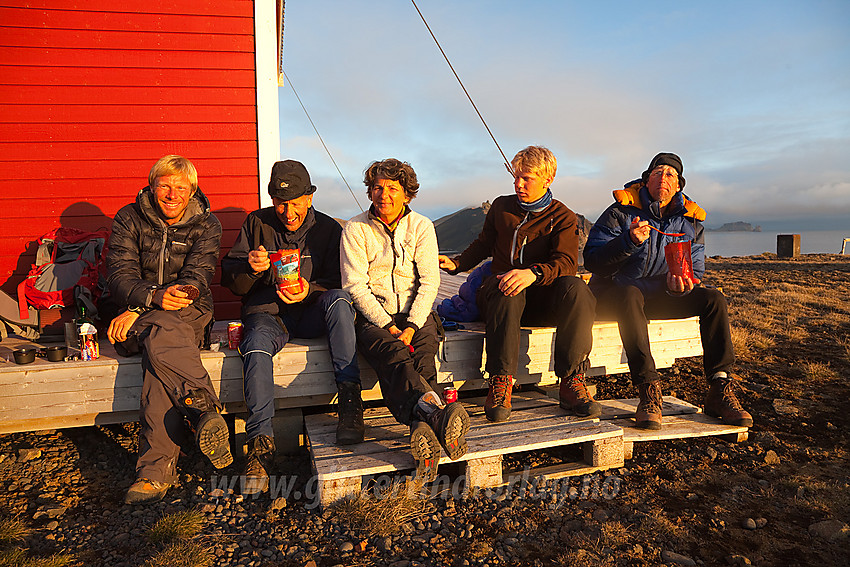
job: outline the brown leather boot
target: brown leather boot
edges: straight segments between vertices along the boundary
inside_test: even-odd
[[[342,382],[337,384],[338,392],[338,421],[336,435],[338,445],[349,445],[363,442],[365,433],[364,413],[361,395],[361,387],[360,383]]]
[[[657,430],[661,428],[662,420],[662,393],[659,381],[646,382],[638,385],[639,397],[640,401],[635,414],[636,427],[644,429]]]
[[[579,416],[593,418],[601,416],[601,405],[593,399],[586,387],[583,374],[575,374],[569,377],[561,378],[559,392],[559,403],[560,407]]]
[[[736,387],[734,378],[729,377],[709,380],[710,387],[704,402],[704,410],[706,415],[719,418],[726,424],[748,427],[753,426],[753,420],[751,414],[744,410],[735,393]]]
[[[268,471],[273,464],[275,451],[274,438],[264,435],[260,435],[248,441],[249,448],[241,481],[242,481],[241,493],[245,496],[255,496],[268,490],[269,484],[269,478]]]
[[[411,453],[416,463],[416,469],[414,478],[424,483],[429,483],[434,481],[437,475],[438,464],[441,451],[441,447],[438,438],[428,423],[421,421],[413,421],[410,427],[410,441]]]
[[[124,501],[127,504],[146,504],[158,502],[163,498],[170,485],[167,483],[155,481],[139,477],[129,489],[125,496]]]
[[[486,416],[489,421],[496,422],[503,422],[509,419],[511,412],[511,396],[513,384],[513,377],[510,375],[495,375],[489,377],[489,388],[487,397],[484,406]]]

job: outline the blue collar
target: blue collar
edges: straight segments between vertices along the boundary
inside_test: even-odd
[[[527,212],[536,213],[545,210],[551,203],[553,199],[553,196],[550,188],[547,188],[546,193],[539,199],[530,203],[523,202],[517,197],[518,202],[520,207]]]

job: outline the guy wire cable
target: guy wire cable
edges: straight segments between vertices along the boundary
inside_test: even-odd
[[[473,107],[478,116],[503,158],[506,168],[512,177],[516,177],[510,164],[492,132],[484,119],[451,63],[447,56],[416,3],[415,0],[411,0],[412,3],[436,44],[451,70]]]
[[[316,134],[325,150],[339,174],[355,201],[358,207],[363,213],[363,209],[353,191],[341,171],[315,125],[306,108],[300,98],[292,82],[286,74],[284,69],[281,67],[281,71],[308,119]]]

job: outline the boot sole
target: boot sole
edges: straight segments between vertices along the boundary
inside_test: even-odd
[[[648,421],[639,421],[641,422],[636,421],[635,426],[636,428],[650,430],[659,430],[663,427],[661,421],[646,420]]]
[[[365,435],[365,430],[347,429],[339,429],[338,427],[336,435],[336,445],[349,445],[361,443],[364,441]]]
[[[705,407],[704,411],[705,415],[713,418],[720,419],[723,423],[728,425],[748,427],[752,427],[753,423],[752,418],[743,418],[736,420],[728,420],[723,418],[722,415],[717,412],[712,411]]]
[[[499,407],[490,408],[489,410],[485,408],[485,415],[488,421],[493,422],[504,422],[509,420],[512,411],[511,408],[507,408],[499,406]]]
[[[222,469],[233,463],[233,458],[230,451],[229,432],[227,425],[222,416],[216,412],[207,412],[200,418],[197,429],[196,438],[199,449],[210,461],[215,468]]]
[[[592,418],[596,418],[601,416],[601,405],[597,402],[592,402],[587,404],[583,404],[579,406],[571,406],[564,401],[559,401],[560,408],[579,417]]]
[[[469,428],[469,416],[461,404],[456,402],[449,404],[446,408],[446,414],[441,438],[443,448],[451,460],[456,460],[463,456],[467,451],[467,445],[465,436]]]
[[[128,490],[124,499],[124,503],[133,505],[142,504],[149,504],[161,501],[164,497],[169,487],[167,487],[161,491],[138,491]]]
[[[437,470],[440,453],[440,444],[433,430],[425,422],[417,422],[411,432],[410,437],[411,454],[416,462],[416,466],[415,479],[425,483],[429,483],[434,481],[437,475]]]

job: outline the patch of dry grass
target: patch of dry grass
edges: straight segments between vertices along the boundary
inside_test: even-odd
[[[654,537],[661,535],[668,537],[678,537],[682,531],[682,528],[665,516],[663,510],[655,509],[641,519],[638,529],[645,537]]]
[[[837,376],[836,372],[831,368],[830,364],[818,361],[804,361],[800,366],[806,378],[813,380],[827,380],[836,378]]]
[[[193,540],[189,541],[181,540],[170,544],[146,562],[143,567],[208,567],[212,566],[216,558],[212,548],[202,542]]]
[[[600,541],[601,545],[612,548],[616,548],[626,544],[629,540],[629,533],[626,527],[618,521],[607,521],[601,526]]]
[[[17,543],[23,540],[26,536],[30,534],[31,530],[24,522],[17,518],[5,518],[0,521],[0,548]]]
[[[0,567],[65,567],[78,564],[74,556],[69,554],[55,554],[47,557],[31,558],[27,558],[25,550],[18,548],[14,548],[0,552]]]
[[[749,358],[752,354],[750,347],[752,340],[753,333],[749,330],[745,328],[736,326],[731,326],[731,335],[733,348],[737,357],[742,358]]]
[[[76,559],[73,555],[61,553],[43,557],[28,558],[25,549],[11,546],[24,540],[33,531],[24,522],[17,518],[7,518],[0,521],[0,567],[64,567],[69,565],[76,564]]]
[[[19,567],[26,564],[27,560],[25,551],[19,548],[12,548],[10,549],[6,549],[0,552],[0,567]]]
[[[428,502],[421,494],[421,484],[414,481],[401,481],[392,484],[376,496],[372,496],[365,491],[352,498],[342,500],[333,506],[336,514],[344,519],[349,525],[363,529],[373,535],[383,537],[398,533],[402,525],[423,516]]]
[[[168,515],[163,517],[149,530],[148,537],[151,542],[155,544],[168,544],[176,541],[189,539],[197,535],[203,528],[206,524],[207,520],[204,514],[197,509],[193,509]]]
[[[850,338],[845,338],[843,339],[839,339],[839,345],[843,348],[844,352],[844,356],[847,361],[850,362]]]
[[[568,552],[557,557],[554,564],[561,567],[595,567],[600,565],[600,557],[584,549],[577,549]]]

